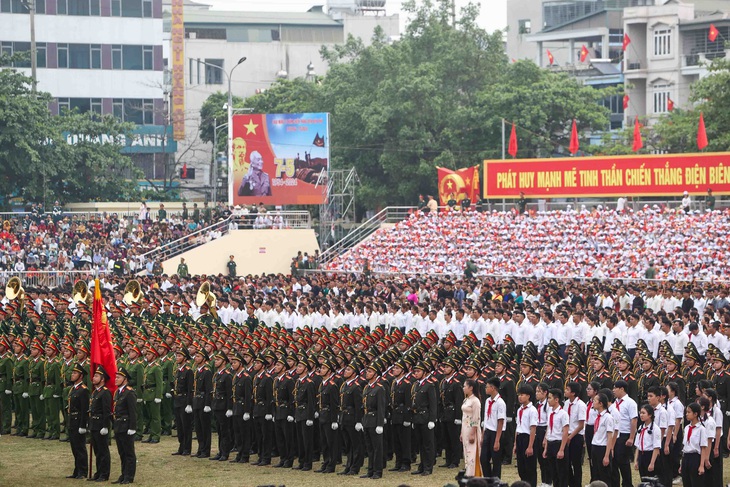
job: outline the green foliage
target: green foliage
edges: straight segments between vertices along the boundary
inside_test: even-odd
[[[362,183],[357,196],[361,209],[390,204],[413,204],[419,193],[436,194],[436,165],[454,169],[480,164],[483,159],[501,157],[501,122],[503,118],[527,129],[519,132],[519,157],[550,156],[556,152],[555,141],[568,146],[571,119],[577,119],[580,130],[602,130],[608,126],[608,111],[596,103],[611,93],[583,86],[563,74],[550,73],[528,62],[509,63],[505,54],[502,32],[489,33],[477,25],[478,8],[471,4],[461,10],[454,25],[450,0],[428,0],[424,2],[406,2],[403,8],[412,20],[400,40],[389,44],[381,29],[374,30],[371,46],[365,47],[360,40],[349,37],[343,45],[320,49],[321,57],[330,64],[327,75],[313,83],[300,79],[276,82],[267,92],[249,98],[242,104],[259,113],[318,111],[331,113],[330,136],[333,169],[356,167]],[[226,98],[215,95],[208,101],[215,106],[222,106]],[[204,119],[211,116],[209,111],[201,114]]]
[[[99,200],[129,200],[137,198],[136,180],[139,173],[129,157],[119,152],[122,147],[118,136],[130,132],[132,125],[119,123],[114,117],[89,114],[68,113],[57,117],[51,115],[48,106],[52,99],[50,94],[32,91],[32,79],[13,69],[3,68],[0,72],[0,175],[0,193],[5,197],[19,196],[28,201],[52,201],[57,199],[64,202]],[[72,146],[65,141],[68,134],[78,135],[80,141]],[[99,143],[100,136],[111,137],[116,143]],[[11,60],[6,56],[0,56],[0,65],[7,65]]]

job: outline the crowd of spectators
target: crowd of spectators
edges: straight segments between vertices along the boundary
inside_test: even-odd
[[[646,206],[637,211],[596,208],[589,209],[584,206],[577,210],[538,212],[479,212],[475,211],[430,213],[416,211],[408,218],[392,227],[379,230],[369,239],[329,263],[327,269],[360,271],[367,260],[370,270],[377,272],[461,273],[470,259],[481,274],[511,276],[623,278],[644,278],[649,267],[655,279],[718,279],[726,277],[730,268],[730,241],[726,238],[730,225],[730,212],[717,210],[704,212]]]

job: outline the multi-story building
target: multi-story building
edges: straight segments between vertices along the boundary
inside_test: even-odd
[[[35,20],[37,75],[37,88],[54,96],[50,108],[54,115],[65,109],[110,114],[138,126],[136,143],[126,149],[146,172],[154,175],[154,159],[163,152],[174,152],[176,144],[164,136],[167,128],[164,102],[163,69],[162,0],[35,0]],[[0,47],[4,53],[11,54],[31,50],[31,26],[29,8],[34,0],[0,0]],[[30,75],[30,61],[17,66]]]
[[[246,98],[266,89],[279,79],[313,78],[326,74],[329,65],[320,57],[321,46],[332,46],[344,43],[350,34],[369,46],[375,27],[380,26],[387,38],[395,38],[399,33],[399,19],[397,15],[384,15],[384,0],[342,0],[329,7],[328,14],[320,7],[314,7],[306,12],[271,12],[217,11],[187,0],[184,7],[185,95],[185,140],[178,142],[178,165],[186,164],[189,169],[195,169],[195,178],[183,181],[183,188],[205,188],[212,184],[211,174],[216,164],[225,164],[225,154],[214,155],[212,144],[204,143],[199,139],[200,109],[209,96],[217,92],[227,93],[228,87],[227,75],[243,56],[247,60],[232,73],[231,90],[234,96]],[[227,138],[226,120],[216,120],[221,138]],[[165,36],[169,38],[170,24],[165,11]],[[165,53],[172,52],[171,47],[165,46]],[[218,181],[218,187],[225,187],[222,181]]]

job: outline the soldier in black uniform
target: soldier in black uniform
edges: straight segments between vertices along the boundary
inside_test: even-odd
[[[273,377],[274,423],[274,435],[275,444],[279,457],[279,463],[273,466],[277,468],[292,468],[296,450],[296,440],[294,432],[293,389],[294,384],[288,369],[287,356],[281,355],[274,364]]]
[[[175,356],[176,362],[176,367],[174,372],[173,399],[173,407],[179,446],[177,451],[171,455],[190,455],[192,446],[193,412],[193,395],[194,385],[193,372],[188,365],[190,358],[189,351],[182,345],[176,352]]]
[[[218,439],[218,452],[215,456],[210,458],[211,461],[228,461],[230,451],[232,447],[231,428],[231,418],[233,415],[232,384],[231,375],[227,370],[228,358],[224,353],[220,352],[215,355],[214,360],[216,371],[213,381],[213,395],[211,403],[211,408],[215,417],[217,427]]]
[[[378,360],[374,360],[366,369],[366,378],[368,382],[363,391],[363,411],[362,428],[365,434],[365,442],[368,455],[368,464],[367,473],[359,477],[361,478],[381,479],[384,464],[383,453],[383,429],[387,406],[385,389],[379,383],[379,376],[381,372],[381,365]]]
[[[391,370],[393,375],[390,398],[391,418],[390,424],[393,430],[393,448],[395,456],[395,466],[388,471],[406,472],[410,471],[411,465],[411,382],[407,372],[409,366],[406,357],[394,364]]]
[[[232,424],[233,428],[234,446],[237,452],[236,458],[230,462],[234,463],[248,463],[251,448],[252,428],[252,420],[251,416],[253,405],[253,390],[251,378],[243,366],[244,361],[242,356],[238,352],[230,356],[231,367],[233,374],[232,380],[233,410]]]
[[[254,360],[253,397],[253,419],[254,433],[258,456],[258,460],[251,465],[263,466],[271,464],[271,460],[273,443],[273,414],[274,410],[273,395],[273,380],[267,372],[268,359],[262,355],[258,355]]]
[[[705,379],[705,375],[699,365],[700,359],[695,347],[691,343],[684,355],[684,360],[686,367],[686,384],[687,388],[686,397],[687,402],[682,404],[688,404],[696,401],[697,397],[696,389],[698,381]]]
[[[725,368],[728,363],[721,351],[713,359],[712,365],[714,374],[711,380],[714,388],[718,396],[718,402],[723,414],[723,438],[726,440],[722,442],[724,448],[727,444],[726,438],[727,436],[728,426],[730,422],[727,415],[728,409],[728,401],[730,398],[730,376]]]
[[[109,448],[108,435],[111,424],[112,404],[112,394],[105,385],[110,377],[101,365],[98,365],[92,380],[94,388],[91,396],[89,425],[93,450],[96,456],[96,472],[92,478],[100,482],[109,480],[110,470],[110,452]]]
[[[344,449],[347,453],[347,460],[344,470],[338,475],[358,475],[364,461],[361,428],[362,412],[362,388],[358,381],[358,374],[360,370],[360,363],[354,358],[345,367],[343,371],[343,382],[340,387],[340,418],[339,425],[344,431],[343,437],[345,441]],[[360,430],[356,429],[360,424]]]
[[[633,399],[637,404],[641,404],[639,401],[639,388],[638,383],[631,369],[633,361],[627,353],[621,353],[618,358],[617,363],[618,373],[617,380],[623,380],[627,382],[628,386],[627,393],[631,399]]]
[[[506,405],[506,428],[503,433],[501,444],[502,464],[507,464],[511,463],[511,457],[513,449],[516,428],[515,413],[517,406],[517,396],[516,391],[518,386],[525,385],[532,385],[533,389],[540,382],[534,372],[536,364],[534,358],[528,353],[524,353],[520,365],[521,375],[517,386],[510,375],[508,357],[501,353],[495,365],[496,377],[500,380],[499,393]]]
[[[195,434],[197,438],[198,446],[197,452],[190,456],[200,458],[206,458],[210,457],[211,440],[211,414],[212,388],[212,374],[207,363],[210,359],[208,353],[203,347],[196,351],[194,358],[195,364],[193,383],[194,383],[193,398],[193,413]]]
[[[446,436],[445,441],[445,448],[446,452],[445,463],[442,467],[449,468],[456,468],[459,466],[463,449],[460,441],[461,427],[461,407],[464,397],[462,384],[457,375],[458,365],[454,357],[449,357],[443,363],[442,369],[445,376],[441,381],[439,386],[442,416],[439,420],[444,423]]]
[[[666,387],[669,382],[675,382],[678,386],[679,391],[678,398],[682,404],[686,404],[685,400],[686,400],[687,387],[685,379],[679,371],[680,362],[675,354],[670,350],[668,354],[665,357],[665,364],[666,373],[664,374],[662,387]]]
[[[639,398],[638,404],[642,404],[647,401],[647,397],[649,389],[656,386],[656,387],[660,386],[660,381],[658,376],[654,370],[657,365],[655,359],[648,353],[642,356],[641,361],[642,373],[638,380]]]
[[[339,456],[338,450],[339,446],[337,430],[339,429],[338,416],[339,418],[339,385],[334,375],[336,367],[330,360],[326,359],[320,364],[319,374],[322,379],[318,392],[317,399],[319,415],[318,419],[319,421],[321,448],[323,459],[322,465],[318,472],[325,473],[333,473],[335,470],[336,461]]]
[[[134,481],[136,470],[136,458],[134,441],[137,425],[137,397],[133,389],[128,387],[130,373],[123,367],[117,371],[115,382],[118,390],[115,392],[113,410],[115,439],[121,462],[121,473],[115,484],[128,484]]]
[[[592,364],[593,370],[594,371],[593,376],[591,380],[599,382],[601,389],[605,388],[612,389],[613,387],[613,381],[610,374],[606,371],[607,363],[605,355],[601,354],[598,354],[594,356]]]
[[[300,356],[296,368],[296,373],[297,377],[295,382],[293,391],[295,408],[294,417],[296,424],[298,451],[298,465],[291,468],[296,470],[309,471],[312,469],[312,463],[314,446],[313,443],[314,415],[316,406],[316,391],[313,381],[308,377],[310,370],[310,364],[306,357]]]
[[[89,391],[83,381],[87,371],[77,363],[73,369],[71,376],[73,386],[69,394],[68,405],[68,435],[75,463],[73,473],[66,478],[84,479],[88,473],[88,454],[86,450],[86,438],[89,408],[89,400],[90,396]]]
[[[415,434],[415,442],[421,446],[420,463],[418,468],[412,475],[431,475],[433,470],[435,441],[434,434],[435,423],[437,419],[437,395],[435,387],[426,375],[431,370],[428,361],[420,361],[413,367],[413,376],[414,380],[411,391],[411,409]]]

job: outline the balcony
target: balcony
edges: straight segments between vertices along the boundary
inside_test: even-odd
[[[696,52],[682,56],[681,74],[686,76],[701,75],[707,72],[707,67],[715,59],[726,58],[730,58],[730,49],[726,50],[709,52]]]
[[[647,73],[646,66],[644,66],[645,63],[639,60],[627,60],[625,69],[624,74],[626,79],[642,79],[647,77]]]

